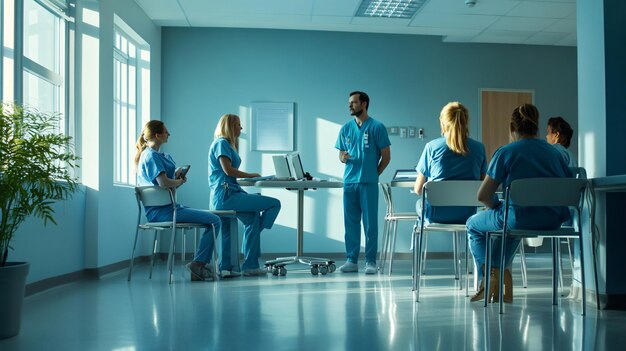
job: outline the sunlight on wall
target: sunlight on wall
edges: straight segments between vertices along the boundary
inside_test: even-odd
[[[596,177],[598,172],[596,168],[596,159],[599,155],[597,154],[597,150],[595,150],[595,139],[593,130],[583,134],[584,142],[580,146],[579,154],[582,159],[580,164],[586,169],[588,178]]]
[[[336,141],[341,125],[337,123],[331,122],[321,117],[317,117],[316,122],[316,143],[315,148],[316,155],[321,155],[328,154],[330,151],[334,156],[338,156],[338,152],[335,148]],[[338,157],[331,158],[332,160],[337,162],[329,162],[327,157],[321,157],[317,156],[317,172],[322,178],[323,176],[339,179],[339,180],[343,179],[344,165],[340,163]]]
[[[96,27],[99,27],[99,13],[96,11],[89,9],[83,9],[82,14],[82,19],[83,23]]]
[[[239,106],[238,114],[240,118],[240,122],[242,127],[242,131],[239,140],[239,153],[242,158],[242,164],[240,169],[244,170],[247,169],[247,163],[248,157],[250,153],[250,132],[249,128],[250,124],[249,122],[250,118],[250,108],[247,106]],[[261,173],[264,174],[272,174],[270,173]]]

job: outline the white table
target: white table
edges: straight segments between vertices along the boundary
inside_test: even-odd
[[[288,257],[280,257],[266,262],[265,265],[275,275],[286,275],[286,265],[299,263],[311,266],[311,273],[315,275],[319,273],[324,274],[333,272],[336,268],[334,262],[328,258],[308,257],[303,255],[303,242],[304,232],[303,228],[304,214],[304,192],[307,190],[315,190],[319,188],[342,188],[344,183],[337,181],[296,180],[290,181],[266,180],[253,182],[241,180],[237,182],[243,186],[254,186],[262,188],[280,188],[297,191],[297,209],[298,213],[297,218],[297,240],[296,255]]]

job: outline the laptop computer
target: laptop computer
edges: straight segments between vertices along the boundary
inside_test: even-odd
[[[294,180],[289,166],[289,162],[286,155],[282,154],[280,155],[273,155],[272,159],[274,167],[275,175],[265,176],[246,178],[242,178],[239,180],[248,181],[255,181],[278,180],[276,181]]]
[[[274,165],[275,175],[272,179],[279,180],[289,180],[293,179],[289,165],[288,158],[287,160],[287,155],[273,155],[272,160]]]
[[[397,169],[392,179],[392,181],[415,181],[417,177],[418,173],[415,169]]]
[[[294,152],[287,155],[289,162],[289,163],[293,169],[293,176],[296,180],[300,180],[305,179],[305,173],[302,164],[300,156],[298,152]]]

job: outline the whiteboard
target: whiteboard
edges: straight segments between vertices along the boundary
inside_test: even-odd
[[[279,152],[288,151],[294,151],[294,103],[262,102],[253,102],[251,106],[251,147],[252,151],[275,151]]]

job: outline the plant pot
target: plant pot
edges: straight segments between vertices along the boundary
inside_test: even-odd
[[[0,267],[0,339],[12,337],[18,334],[20,329],[21,323],[22,308],[25,291],[25,287],[26,277],[29,271],[29,263],[21,262],[9,262],[4,266]]]

